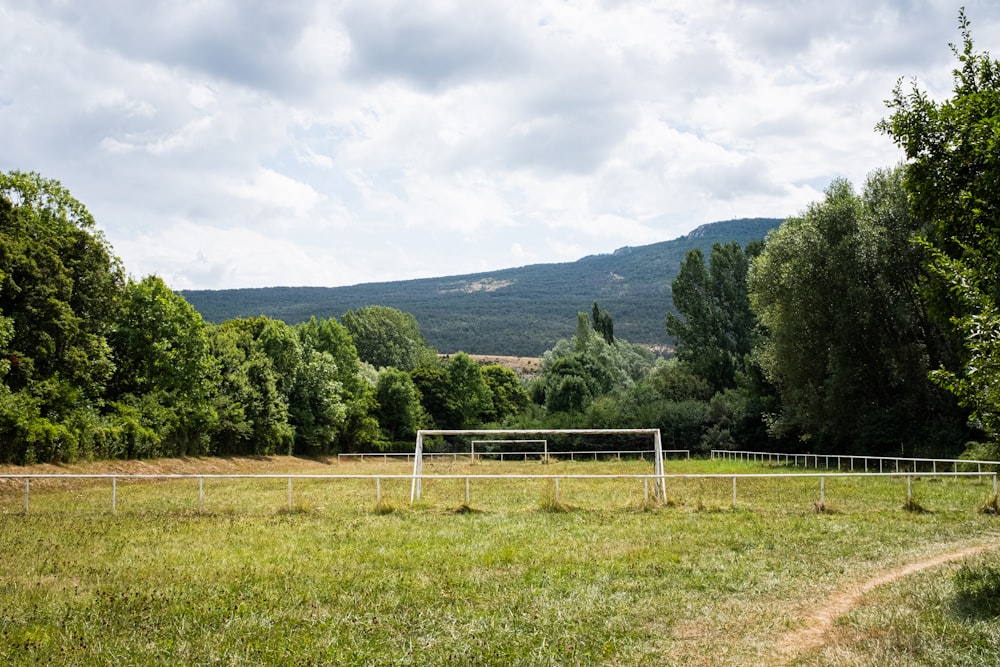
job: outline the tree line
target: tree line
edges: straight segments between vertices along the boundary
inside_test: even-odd
[[[666,448],[742,448],[922,456],[1000,457],[1000,209],[995,137],[1000,136],[1000,63],[975,50],[966,16],[960,14],[961,45],[953,47],[957,61],[952,98],[937,103],[915,85],[897,85],[879,129],[904,149],[905,163],[873,170],[859,192],[846,180],[835,179],[820,199],[757,243],[716,243],[708,254],[689,250],[672,285],[674,307],[663,323],[677,350],[669,360],[617,337],[611,310],[595,302],[577,317],[575,334],[545,351],[539,376],[525,380],[502,366],[481,367],[463,352],[444,357],[428,345],[413,315],[378,304],[291,325],[262,315],[207,324],[189,303],[157,277],[130,278],[84,206],[58,183],[34,173],[0,173],[0,461],[22,463],[96,458],[255,454],[325,455],[341,451],[409,448],[419,428],[660,428]]]

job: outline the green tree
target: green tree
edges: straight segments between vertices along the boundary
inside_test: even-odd
[[[642,346],[633,345],[622,339],[614,339],[610,344],[603,335],[596,335],[590,317],[582,312],[578,314],[576,335],[570,340],[562,339],[543,355],[541,377],[532,384],[531,393],[535,401],[546,406],[549,412],[581,412],[596,398],[613,393],[626,391],[649,372],[653,362],[652,354]]]
[[[11,320],[14,330],[5,352],[12,365],[6,381],[14,391],[42,384],[40,393],[67,399],[98,400],[114,369],[106,336],[114,323],[125,274],[85,207],[57,182],[33,173],[12,172],[0,175],[0,313]],[[47,409],[61,411],[73,406],[50,404]],[[53,383],[63,387],[52,393]]]
[[[451,384],[451,379],[446,369],[439,363],[421,365],[411,371],[410,375],[419,392],[421,404],[436,428],[457,428],[460,421],[460,415]]]
[[[509,368],[498,365],[487,365],[480,370],[492,397],[492,406],[486,417],[489,421],[502,422],[522,412],[528,407],[530,400],[524,387],[514,371]]]
[[[825,201],[811,205],[801,217],[790,218],[768,238],[764,252],[754,261],[750,274],[751,301],[768,334],[759,344],[757,356],[766,375],[780,391],[782,409],[773,424],[775,431],[811,439],[814,450],[884,453],[922,453],[935,446],[952,452],[965,435],[954,407],[927,379],[934,335],[916,289],[915,276],[921,272],[921,254],[906,240],[913,234],[916,222],[909,216],[901,184],[901,170],[881,170],[870,176],[862,196],[856,195],[848,182],[836,179],[827,190]]]
[[[667,331],[674,339],[677,357],[719,391],[736,387],[739,373],[745,373],[757,328],[757,320],[751,308],[747,288],[747,276],[750,260],[761,251],[762,244],[752,243],[743,251],[737,242],[725,244],[713,244],[707,269],[704,256],[698,248],[689,251],[672,286],[673,302],[681,317],[668,312],[666,324]]]
[[[84,206],[57,182],[33,173],[13,172],[0,173],[0,324],[2,328],[3,390],[0,394],[0,459],[21,462],[72,460],[81,454],[81,438],[77,424],[97,424],[105,390],[115,368],[107,338],[119,307],[125,273]]]
[[[350,332],[333,318],[319,319],[313,317],[308,321],[295,326],[304,351],[312,350],[330,357],[332,361],[332,378],[338,385],[345,412],[343,422],[337,433],[337,448],[343,451],[382,446],[378,423],[374,415],[376,408],[374,371],[371,383],[363,377],[360,358]]]
[[[392,367],[388,367],[379,372],[376,388],[376,396],[378,403],[377,417],[380,425],[387,439],[394,442],[405,441],[413,442],[417,431],[427,423],[428,417],[420,402],[420,393],[410,375],[404,371]]]
[[[289,345],[288,337],[279,330],[287,324],[261,316],[256,318],[230,320],[210,329],[210,349],[219,366],[221,379],[214,403],[219,420],[215,437],[217,453],[226,454],[290,454],[293,450],[295,432],[289,421],[288,399],[282,388],[291,383]],[[266,350],[276,353],[279,359],[277,364]]]
[[[351,335],[361,360],[371,364],[377,368],[393,367],[408,371],[427,361],[436,354],[428,346],[417,321],[412,315],[390,307],[373,305],[346,312],[342,318],[342,323]]]
[[[217,419],[210,402],[211,389],[218,381],[216,368],[209,354],[207,329],[201,317],[185,299],[168,288],[159,277],[150,276],[138,281],[130,281],[126,286],[121,310],[110,338],[115,357],[116,369],[108,398],[130,404],[155,421],[139,421],[157,432],[160,441],[157,447],[159,453],[177,455],[209,453],[211,435]]]
[[[489,415],[493,409],[493,396],[487,383],[484,379],[480,366],[466,353],[460,352],[451,356],[447,363],[449,382],[458,421],[452,428],[472,428],[481,424],[485,416]]]
[[[609,344],[613,344],[615,339],[614,336],[614,329],[613,320],[609,313],[601,309],[595,300],[592,307],[592,324],[594,331],[598,333]]]
[[[937,103],[914,83],[908,94],[899,82],[888,105],[892,112],[878,127],[904,149],[907,161],[905,183],[914,216],[928,223],[923,236],[932,266],[932,280],[925,284],[924,295],[938,321],[950,321],[961,345],[958,363],[938,363],[933,377],[968,407],[994,443],[993,450],[1000,454],[1000,395],[994,370],[1000,367],[1000,320],[996,307],[1000,294],[1000,162],[997,143],[1000,136],[1000,62],[976,50],[964,10],[958,15],[963,44],[951,46],[959,64],[954,71],[953,97]]]

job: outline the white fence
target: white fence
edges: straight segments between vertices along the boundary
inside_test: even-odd
[[[459,459],[480,460],[487,458],[497,459],[501,461],[512,460],[526,461],[530,458],[547,456],[551,460],[599,460],[599,457],[612,458],[618,460],[622,458],[641,457],[655,454],[655,450],[587,450],[565,451],[504,451],[452,452],[422,452],[423,458],[449,458],[455,461]],[[377,460],[404,459],[411,463],[415,455],[412,451],[406,453],[338,453],[338,460]],[[682,458],[690,459],[690,450],[686,449],[661,450],[665,458],[669,453]]]
[[[960,467],[965,468],[975,466],[977,472],[983,472],[984,465],[995,471],[1000,469],[1000,462],[983,460],[922,458],[879,456],[808,454],[800,454],[735,450],[711,450],[711,459],[734,460],[764,464],[786,465],[819,468],[868,472],[875,469],[877,464],[878,472],[892,471],[897,473],[904,472],[928,472],[934,475],[949,469],[953,472],[958,472]]]
[[[472,475],[450,474],[422,474],[418,476],[407,474],[165,474],[10,474],[0,475],[0,479],[24,480],[24,513],[28,514],[30,506],[31,481],[42,479],[66,480],[71,479],[89,479],[108,480],[111,484],[110,510],[114,513],[118,509],[118,480],[198,480],[198,510],[204,511],[204,480],[209,479],[237,479],[282,480],[287,482],[287,505],[289,510],[293,509],[293,480],[368,480],[374,482],[375,502],[382,505],[382,481],[403,480],[412,482],[435,480],[464,480],[466,506],[471,503],[471,480],[554,480],[555,501],[559,503],[559,484],[561,480],[616,480],[641,481],[644,489],[643,507],[649,504],[650,483],[654,483],[654,488],[663,487],[671,480],[712,479],[732,480],[732,507],[736,509],[738,480],[759,479],[787,480],[805,478],[818,480],[818,500],[825,505],[826,480],[840,478],[905,478],[907,484],[906,499],[912,501],[912,482],[926,473],[910,472],[869,473],[855,472],[819,473],[675,474],[538,474],[480,474]],[[994,472],[969,472],[939,471],[936,475],[956,478],[969,477],[992,478],[994,499],[998,492],[998,474]]]

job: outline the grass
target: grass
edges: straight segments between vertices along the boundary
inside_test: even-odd
[[[987,482],[925,478],[913,482],[913,496],[927,512],[905,512],[905,481],[826,479],[824,512],[815,511],[820,494],[816,479],[739,479],[737,507],[732,507],[732,479],[668,479],[666,505],[645,504],[642,480],[560,480],[558,498],[553,480],[470,480],[470,502],[465,503],[465,480],[425,480],[423,500],[411,506],[408,480],[382,480],[380,504],[371,480],[294,480],[292,509],[288,509],[286,480],[205,480],[204,506],[199,510],[197,481],[118,482],[117,513],[111,514],[108,480],[33,483],[30,513],[23,514],[23,485],[0,482],[0,663],[15,665],[241,665],[445,665],[729,665],[768,664],[776,638],[801,624],[800,611],[847,583],[930,553],[1000,535],[997,516],[978,511],[993,493]],[[836,627],[833,645],[801,658],[801,664],[978,664],[976,656],[999,650],[997,619],[968,616],[952,603],[936,613],[924,607],[955,598],[954,578],[929,572],[877,590]],[[144,465],[169,471],[406,474],[405,463],[344,463],[281,459],[241,461],[193,460]],[[644,474],[651,463],[624,462],[425,464],[425,473]],[[669,462],[667,472],[733,473],[770,471],[744,463]],[[943,662],[868,659],[914,643],[947,656]],[[63,468],[102,471],[112,463]]]
[[[850,665],[869,667],[939,666],[944,667],[983,667],[995,665],[1000,654],[1000,617],[997,609],[998,599],[997,578],[1000,571],[1000,553],[994,551],[969,563],[956,564],[909,576],[897,583],[879,588],[866,596],[861,605],[838,621],[828,643],[823,648],[801,658],[797,664],[805,666]],[[985,587],[988,598],[981,598]]]

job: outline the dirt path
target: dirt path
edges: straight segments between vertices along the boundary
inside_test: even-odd
[[[1000,547],[999,542],[989,542],[965,547],[929,558],[897,567],[872,578],[836,592],[824,602],[822,606],[804,612],[805,622],[803,626],[782,636],[775,645],[775,653],[776,665],[790,665],[797,656],[817,649],[823,646],[827,634],[837,618],[848,613],[859,604],[864,595],[877,587],[894,582],[911,574],[976,555],[982,552]]]

